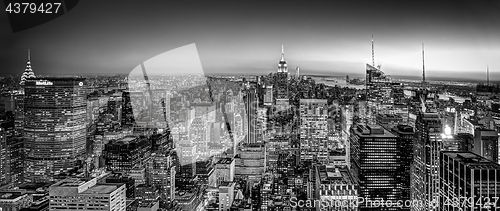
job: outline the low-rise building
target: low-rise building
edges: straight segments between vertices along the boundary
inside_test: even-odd
[[[18,211],[24,208],[28,208],[31,204],[33,200],[32,196],[22,191],[0,191],[0,210],[5,211]]]
[[[64,209],[65,210],[98,210],[121,211],[126,211],[126,189],[125,184],[97,183],[97,178],[69,178],[56,183],[49,188],[49,193],[50,199],[49,206],[49,210],[52,211]]]

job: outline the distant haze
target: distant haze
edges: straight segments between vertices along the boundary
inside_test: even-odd
[[[195,42],[204,73],[265,74],[276,71],[283,43],[290,72],[294,73],[297,62],[303,74],[322,73],[336,75],[345,73],[354,74],[363,74],[366,63],[371,63],[371,34],[375,40],[375,60],[387,74],[419,77],[422,73],[422,59],[421,44],[425,42],[425,63],[428,77],[455,77],[481,80],[486,78],[486,65],[490,66],[491,80],[500,80],[500,1],[377,1],[274,1],[270,2],[238,1],[163,1],[159,2],[141,1],[82,1],[67,14],[43,25],[14,34],[9,29],[6,13],[0,14],[0,67],[1,73],[22,73],[26,63],[26,50],[31,47],[33,68],[36,74],[52,74],[129,73],[142,62],[173,49]]]

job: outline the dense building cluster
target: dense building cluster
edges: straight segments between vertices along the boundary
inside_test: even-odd
[[[26,70],[19,79],[3,87],[0,108],[0,210],[16,211],[21,210],[108,210],[112,211],[201,210],[245,211],[340,210],[490,210],[500,205],[500,171],[499,158],[500,104],[497,85],[481,84],[476,88],[440,82],[395,80],[373,64],[366,64],[366,78],[307,76],[297,66],[295,74],[290,74],[283,47],[277,70],[267,75],[245,76],[150,75],[146,76],[52,77],[34,75],[29,55]],[[326,82],[346,80],[346,86],[330,85]],[[388,202],[399,202],[398,206],[388,206]]]

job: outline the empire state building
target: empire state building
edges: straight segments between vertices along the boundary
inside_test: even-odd
[[[284,47],[282,44],[282,49],[281,60],[278,62],[278,66],[276,78],[276,83],[277,91],[276,104],[277,110],[286,110],[288,107],[289,103],[288,82],[288,70],[287,63],[284,57]]]
[[[288,69],[286,60],[284,58],[284,47],[282,44],[282,50],[281,59],[278,64],[278,74],[279,76],[281,72],[281,75],[286,75],[287,77],[288,73]]]

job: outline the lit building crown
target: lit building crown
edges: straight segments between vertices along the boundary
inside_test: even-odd
[[[287,73],[288,71],[286,60],[284,58],[284,47],[282,44],[282,50],[281,59],[278,64],[278,72],[283,72]]]
[[[30,59],[30,51],[28,48],[28,59],[27,63],[26,68],[21,77],[20,85],[24,85],[26,80],[32,78],[36,78],[32,69]]]

